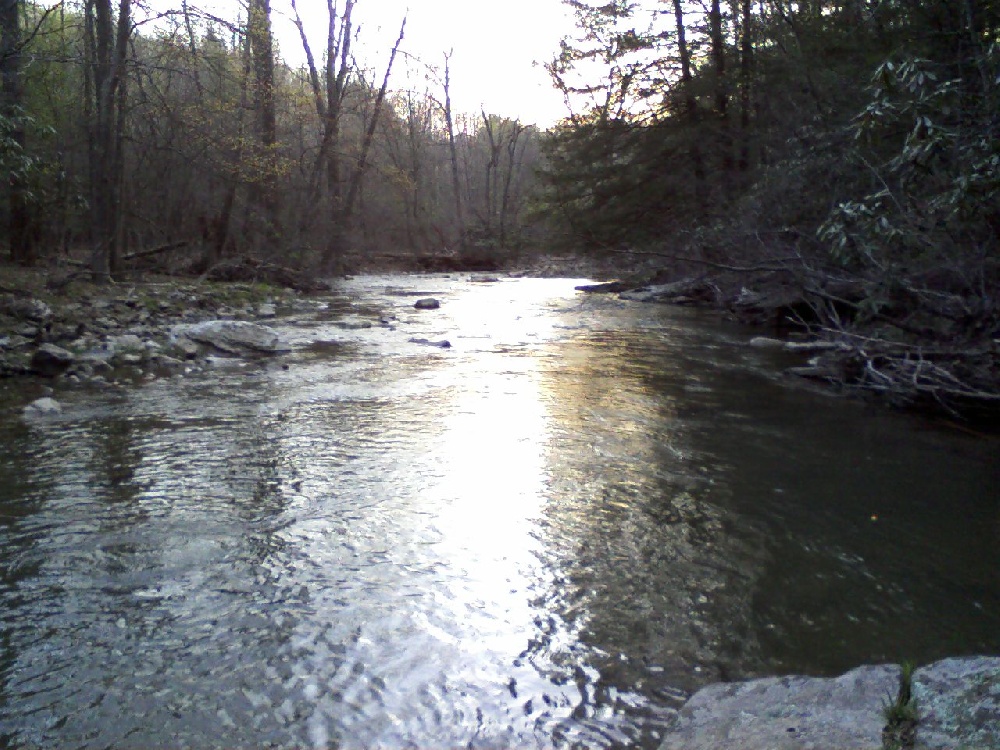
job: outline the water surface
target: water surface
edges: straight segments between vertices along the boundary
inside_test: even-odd
[[[744,346],[750,335],[702,313],[575,293],[573,280],[512,279],[489,285],[438,276],[358,277],[309,311],[276,322],[296,347],[288,357],[255,363],[221,361],[211,373],[119,390],[66,393],[61,417],[25,425],[12,406],[0,418],[0,742],[7,746],[570,747],[655,746],[659,732],[688,692],[710,681],[777,673],[835,674],[859,663],[1000,651],[1000,468],[996,443],[781,382],[773,355]],[[414,311],[417,296],[439,297],[438,311]],[[452,343],[447,349],[412,343],[411,337]]]

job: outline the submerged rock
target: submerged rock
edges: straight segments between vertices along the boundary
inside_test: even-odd
[[[62,410],[61,406],[58,401],[50,397],[42,397],[27,405],[23,411],[25,417],[29,418],[49,416],[60,414]]]
[[[414,307],[419,310],[428,310],[437,309],[441,306],[439,300],[432,298],[423,298],[415,301]]]
[[[267,326],[245,321],[221,320],[212,320],[191,325],[179,326],[174,329],[175,335],[184,336],[194,341],[212,346],[219,350],[231,354],[263,353],[270,354],[291,351],[290,345],[281,338],[277,331]]]
[[[443,340],[435,341],[424,338],[413,337],[408,340],[412,343],[436,347],[439,348],[451,348],[451,343],[447,340]]]

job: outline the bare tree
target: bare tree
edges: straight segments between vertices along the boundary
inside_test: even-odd
[[[122,225],[121,196],[122,167],[121,145],[125,98],[125,68],[129,42],[132,33],[131,0],[119,0],[117,25],[113,16],[111,0],[88,0],[85,8],[90,56],[92,91],[89,144],[92,254],[91,259],[91,274],[95,282],[106,282],[117,264]]]

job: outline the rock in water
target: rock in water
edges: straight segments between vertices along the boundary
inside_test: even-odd
[[[58,401],[50,397],[42,397],[24,407],[24,416],[28,418],[46,416],[53,416],[61,413],[62,409]]]
[[[450,341],[446,340],[435,341],[424,338],[413,337],[408,340],[412,343],[441,348],[450,348],[451,345]]]
[[[53,344],[44,343],[33,354],[30,361],[30,368],[33,373],[45,377],[55,377],[69,368],[75,360],[75,356],[67,350]]]
[[[691,697],[668,728],[659,750],[799,750],[806,748],[846,750],[872,750],[882,747],[882,730],[887,722],[882,710],[898,694],[901,669],[896,665],[862,666],[841,676],[829,679],[797,676],[769,678],[708,686]],[[912,698],[918,713],[914,750],[949,750],[953,748],[1000,748],[1000,657],[966,657],[945,659],[915,670],[912,680]]]
[[[415,301],[414,307],[419,310],[427,310],[438,309],[440,306],[440,302],[434,298],[423,298]]]
[[[827,679],[797,676],[760,679],[737,683],[712,685],[697,692],[682,709],[660,746],[660,750],[800,750],[808,747],[843,750],[870,750],[881,747],[881,733],[885,723],[881,710],[888,696],[894,696],[898,688],[900,670],[899,666],[882,665],[860,667],[837,678]]]
[[[182,326],[174,329],[175,335],[182,335],[194,341],[209,345],[229,354],[238,354],[259,353],[272,354],[290,351],[291,347],[280,336],[277,331],[267,326],[245,321],[212,320],[187,326]]]

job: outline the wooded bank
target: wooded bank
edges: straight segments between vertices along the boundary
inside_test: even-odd
[[[932,401],[947,409],[995,403],[1000,379],[1000,146],[1000,8],[988,0],[921,2],[914,0],[707,0],[703,3],[565,0],[579,22],[546,67],[567,102],[567,118],[549,132],[496,114],[453,112],[450,91],[451,57],[419,62],[406,55],[405,18],[382,71],[359,66],[355,53],[364,42],[352,20],[356,2],[328,3],[326,45],[315,52],[301,34],[306,65],[287,66],[273,45],[270,0],[252,0],[231,18],[218,18],[183,0],[153,23],[141,24],[131,0],[98,0],[52,5],[2,0],[0,131],[4,182],[3,237],[13,262],[88,269],[95,280],[148,270],[201,274],[269,266],[320,274],[383,265],[439,270],[501,267],[550,250],[578,252],[660,280],[703,280],[697,300],[837,343],[842,355],[823,376],[901,402]]]

